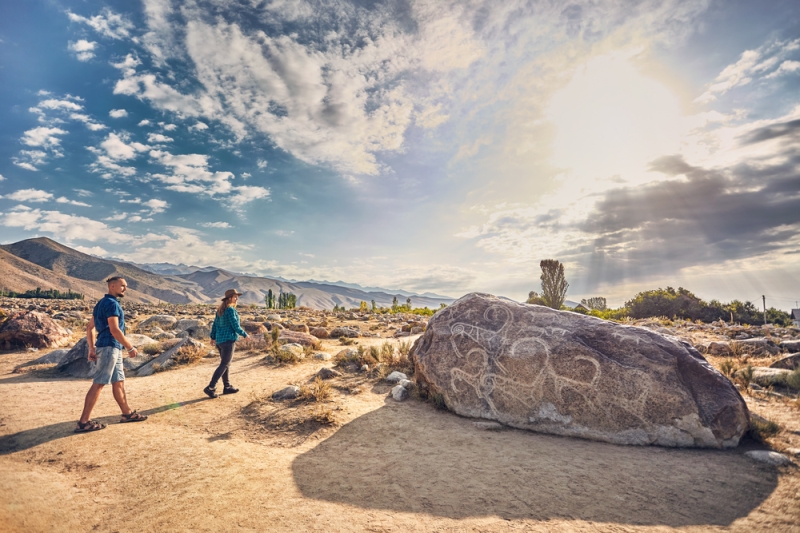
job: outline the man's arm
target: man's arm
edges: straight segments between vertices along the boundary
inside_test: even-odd
[[[88,361],[94,361],[97,359],[95,345],[94,327],[95,325],[93,316],[89,321],[87,325],[86,332],[86,337],[88,348]]]
[[[138,351],[126,338],[119,327],[119,317],[108,317],[108,323],[110,332],[115,339],[123,345],[127,352],[129,357],[138,357]]]

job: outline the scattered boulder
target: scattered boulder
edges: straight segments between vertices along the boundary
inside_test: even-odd
[[[359,337],[359,331],[352,328],[342,326],[333,328],[329,333],[330,337],[335,339],[343,337],[350,338],[355,338]]]
[[[54,320],[46,314],[35,311],[17,313],[9,317],[0,327],[0,345],[5,349],[28,347],[41,348],[61,347],[67,345],[70,339],[70,332],[61,326]]]
[[[321,379],[325,380],[343,376],[340,372],[331,368],[323,367],[325,368],[320,369],[317,374]]]
[[[283,345],[279,347],[279,352],[284,355],[299,359],[304,359],[305,357],[303,346],[297,343],[289,343]]]
[[[774,355],[780,353],[780,348],[773,342],[765,338],[757,337],[759,338],[754,338],[737,341],[740,346],[743,347],[745,352],[757,357],[760,357]]]
[[[152,335],[152,339],[159,341],[167,340],[171,339],[176,338],[175,334],[171,332],[163,332]]]
[[[401,380],[406,380],[408,379],[407,375],[398,371],[394,371],[388,375],[385,379],[388,382],[393,383],[397,383]]]
[[[269,321],[274,322],[280,322],[282,319],[281,315],[273,313],[274,314],[270,314],[265,318]]]
[[[709,343],[706,352],[707,354],[717,356],[732,356],[733,352],[728,342],[724,341],[716,341]]]
[[[58,364],[56,368],[61,373],[70,376],[84,379],[93,377],[96,369],[96,363],[88,361],[88,344],[85,337],[79,340],[69,351]]]
[[[327,361],[332,359],[331,355],[325,352],[315,352],[312,357],[315,359],[320,360]]]
[[[413,335],[420,334],[424,332],[424,328],[421,326],[412,326],[410,330],[410,334]]]
[[[792,462],[788,456],[777,452],[765,450],[754,450],[746,452],[744,455],[756,461],[776,466],[783,466],[791,464]]]
[[[48,364],[58,364],[66,355],[71,350],[67,349],[57,349],[50,352],[49,353],[31,361],[19,365],[15,368],[20,368],[37,365]]]
[[[296,386],[288,386],[272,394],[272,400],[279,400],[294,399],[298,397],[300,392],[300,388]]]
[[[183,331],[191,327],[196,327],[205,324],[201,320],[197,319],[180,319],[173,325],[172,329],[176,331]]]
[[[322,327],[316,327],[310,330],[310,334],[318,338],[319,339],[326,339],[330,337],[328,330]]]
[[[785,369],[792,370],[797,369],[800,365],[800,353],[793,353],[782,358],[776,361],[770,365],[770,368]]]
[[[318,338],[306,333],[295,332],[288,330],[284,330],[280,332],[278,339],[279,342],[285,342],[299,344],[303,346],[309,346],[317,350],[320,346],[320,342]]]
[[[190,327],[183,331],[180,332],[175,336],[180,338],[189,337],[196,340],[205,340],[210,338],[210,329],[204,325]]]
[[[405,400],[409,398],[409,393],[407,389],[401,385],[396,385],[398,386],[393,387],[391,391],[392,398],[396,401],[400,402]]]
[[[397,382],[398,385],[403,387],[409,390],[413,389],[415,385],[413,381],[406,379],[402,379]]]
[[[787,375],[791,373],[791,370],[778,368],[764,367],[753,367],[753,373],[752,382],[762,387],[766,387],[777,384],[784,384]],[[739,370],[734,375],[735,378],[742,372]]]
[[[165,330],[172,329],[178,320],[176,317],[169,315],[154,315],[139,324],[137,329],[140,331],[144,331],[151,327],[156,326]]]
[[[790,353],[800,352],[800,340],[784,340],[780,343],[779,348],[784,352],[792,352]]]
[[[265,323],[253,321],[244,321],[241,325],[244,330],[250,335],[257,335],[267,333],[267,329],[264,324]]]
[[[622,325],[592,317],[535,305],[523,304],[485,294],[472,293],[431,317],[426,333],[415,342],[411,355],[418,385],[442,396],[446,407],[460,415],[493,420],[518,428],[622,444],[726,448],[736,446],[749,427],[749,413],[744,401],[731,382],[709,364],[693,347],[673,336],[664,336],[643,328]]]
[[[172,359],[182,347],[203,347],[202,343],[195,340],[190,337],[186,337],[179,341],[169,349],[136,369],[136,376],[148,376],[154,374],[157,369],[165,369],[172,365]]]
[[[287,327],[291,331],[303,333],[307,333],[306,334],[310,333],[309,327],[305,324],[291,324]]]
[[[126,334],[126,337],[131,343],[134,347],[138,348],[152,344],[156,344],[156,340],[148,336],[140,334]]]

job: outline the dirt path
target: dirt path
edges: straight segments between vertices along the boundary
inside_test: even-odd
[[[205,399],[201,391],[216,364],[211,361],[126,382],[131,405],[152,416],[144,423],[120,425],[111,392],[104,391],[94,417],[110,424],[105,431],[76,435],[72,433],[89,382],[30,374],[11,374],[12,367],[33,357],[23,354],[0,355],[0,531],[326,531],[776,531],[800,531],[800,476],[796,467],[779,469],[760,465],[743,456],[743,448],[726,452],[625,447],[518,431],[482,431],[469,421],[416,401],[398,403],[386,399],[386,386],[368,386],[358,395],[336,393],[332,408],[341,425],[309,435],[274,435],[241,414],[251,401],[293,382],[303,382],[324,364],[311,362],[280,368],[263,365],[260,355],[236,356],[231,379],[243,392],[213,400]],[[787,411],[787,429],[800,432],[800,422]]]

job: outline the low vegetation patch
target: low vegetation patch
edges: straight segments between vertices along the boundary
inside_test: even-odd
[[[766,443],[768,439],[777,435],[781,431],[781,427],[776,423],[756,415],[751,415],[749,435],[754,441],[761,443]]]
[[[311,402],[325,402],[330,400],[332,396],[332,388],[329,382],[323,380],[319,377],[317,377],[309,384],[305,384],[300,387],[300,393],[298,399],[302,401]]]

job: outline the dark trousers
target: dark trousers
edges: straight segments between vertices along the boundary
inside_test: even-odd
[[[229,374],[229,367],[234,351],[235,341],[227,341],[216,345],[220,353],[221,359],[220,364],[213,374],[209,387],[213,389],[216,385],[221,377],[225,387],[230,387]]]

